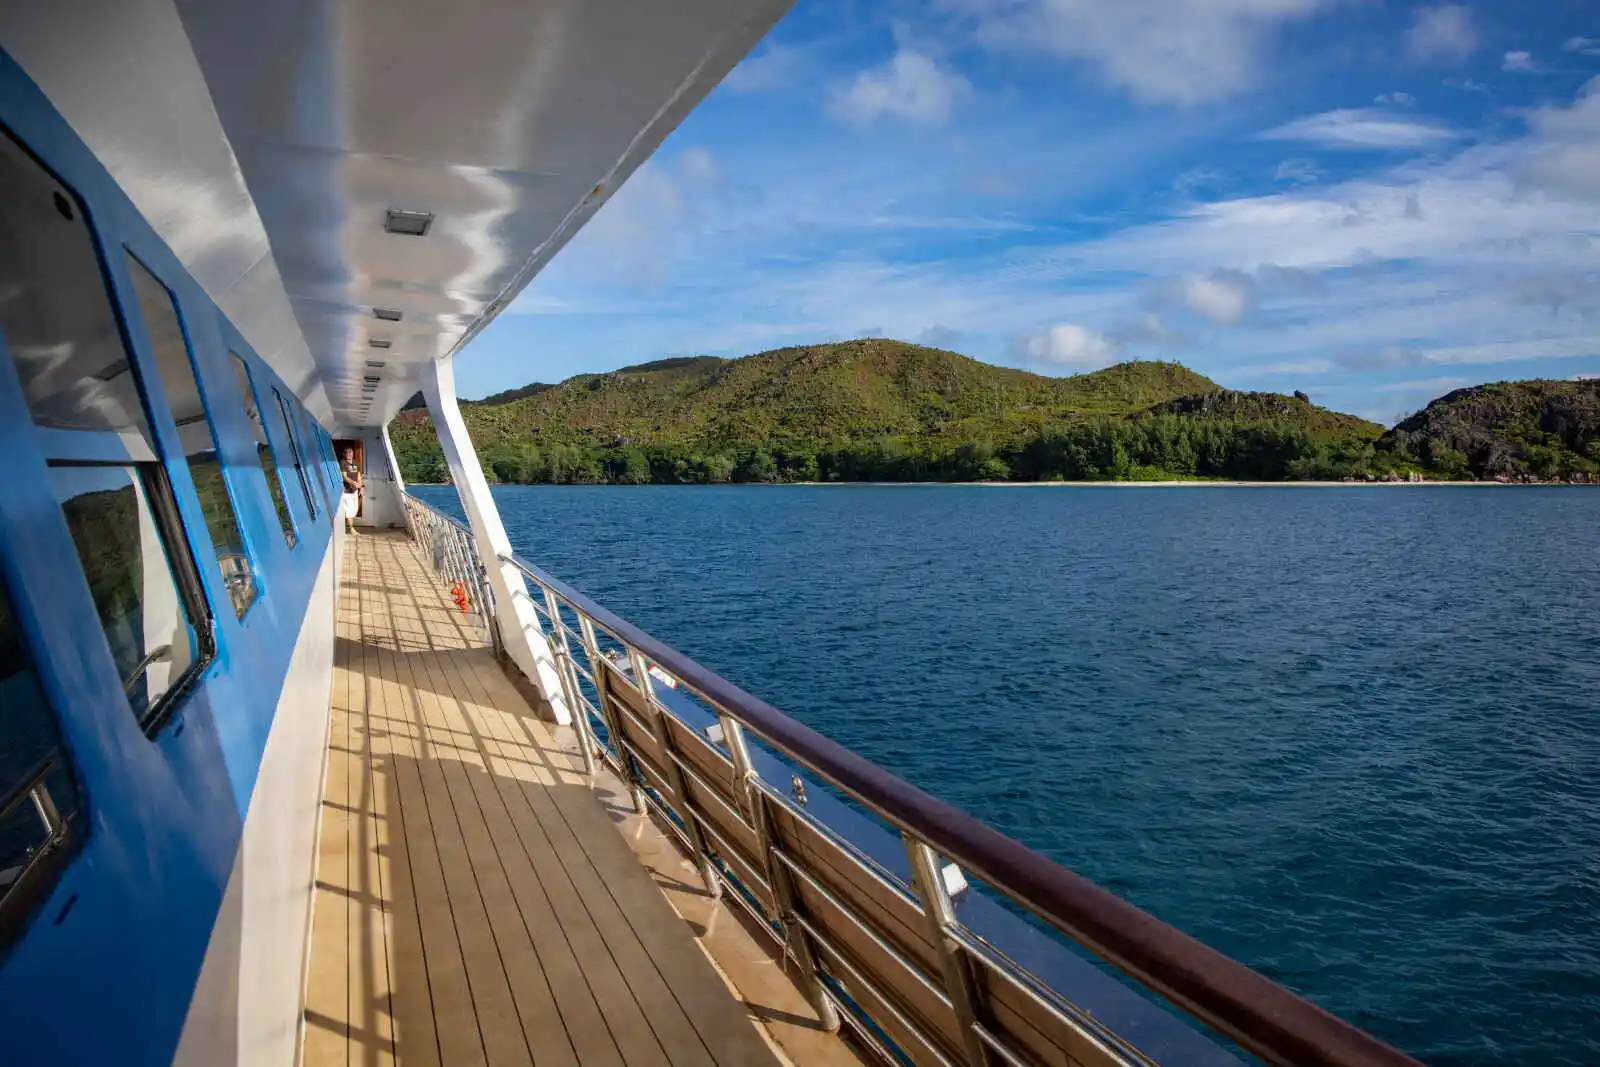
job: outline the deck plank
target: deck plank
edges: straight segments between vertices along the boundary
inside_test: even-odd
[[[726,985],[705,963],[682,924],[657,921],[662,894],[628,849],[586,849],[584,843],[617,833],[603,809],[595,803],[570,760],[550,758],[556,747],[545,725],[530,716],[517,716],[499,709],[514,706],[515,691],[501,671],[469,670],[475,690],[475,708],[486,730],[506,744],[520,745],[539,756],[528,766],[532,779],[524,778],[521,791],[596,918],[674,1064],[756,1062],[771,1053],[727,992]]]
[[[396,1057],[411,1067],[437,1067],[440,1063],[440,1050],[415,889],[406,820],[406,807],[402,802],[399,763],[415,761],[418,746],[404,719],[404,697],[392,649],[377,648],[373,654],[380,698],[377,711],[368,728],[373,740],[373,760],[383,764],[382,791],[386,807],[377,846],[387,854],[385,884],[389,892],[388,928],[391,971],[390,1009]]]
[[[512,686],[475,628],[476,618],[458,612],[412,542],[402,537],[364,534],[348,540],[339,596],[338,633],[302,1059],[306,1067],[523,1067],[691,1067],[777,1064],[777,1057],[628,846],[575,764]]]

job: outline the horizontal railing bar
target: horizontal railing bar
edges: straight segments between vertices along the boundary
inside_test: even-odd
[[[1008,983],[1061,1023],[1075,1029],[1082,1036],[1100,1046],[1108,1054],[1145,1060],[1136,1050],[1111,1034],[1089,1014],[1053,992],[1048,996],[1041,992],[1028,972],[963,927],[958,926],[947,933],[973,959],[989,970],[998,979]],[[1105,1044],[1108,1036],[1116,1047]]]
[[[770,852],[794,873],[798,874],[817,892],[844,915],[855,926],[945,1005],[950,1006],[949,996],[943,988],[923,974],[920,968],[904,954],[875,931],[868,922],[857,914],[855,910],[825,886],[800,864],[781,849],[773,847]]]
[[[719,831],[714,823],[703,812],[696,810],[691,803],[688,807],[690,816],[699,824],[703,832],[707,833],[728,855],[738,859],[746,866],[753,866]],[[772,896],[772,886],[764,879],[752,872],[751,878],[764,891]]]
[[[906,1016],[894,1003],[894,998],[858,969],[845,953],[829,941],[825,934],[802,915],[796,915],[796,921],[817,942],[833,961],[842,966],[856,982],[870,990],[888,1009],[899,1023],[921,1039],[926,1046],[948,1067],[955,1067],[941,1050],[937,1041],[930,1036],[919,1023]]]
[[[757,782],[756,787],[796,817],[805,821],[807,825],[818,832],[827,842],[835,847],[859,870],[874,880],[887,891],[901,899],[918,914],[925,914],[922,902],[875,860],[839,837],[830,829],[799,809],[786,798],[763,782]]]
[[[575,588],[513,554],[501,558],[626,647],[636,650],[688,689],[815,774],[838,787],[903,832],[909,832],[1094,953],[1270,1063],[1338,1067],[1416,1066],[1415,1060],[953,806],[930,795],[748,693],[614,613]]]
[[[969,1024],[972,1031],[981,1041],[1000,1056],[1011,1067],[1034,1067],[1029,1062],[1016,1054],[997,1036],[989,1032],[981,1023],[974,1022]]]
[[[653,730],[651,726],[623,702],[617,701],[618,705],[622,707],[623,711],[634,724],[648,734],[653,734]]]
[[[645,789],[643,795],[647,805],[654,807],[662,815],[662,820],[673,834],[688,850],[693,851],[693,844],[671,816],[676,814],[659,796],[660,791]]]
[[[842,1020],[847,1021],[859,1038],[866,1043],[867,1047],[879,1057],[880,1062],[888,1064],[898,1064],[906,1062],[904,1057],[888,1047],[879,1035],[872,1032],[836,992],[823,983],[821,987],[824,995],[834,1006],[836,1012]],[[943,1061],[948,1067],[949,1060]]]
[[[720,791],[676,752],[670,751],[666,754],[680,769],[716,800],[719,805],[754,833],[755,829],[746,821],[745,816],[720,795]]]
[[[666,787],[666,781],[661,774],[652,766],[650,762],[632,742],[624,740],[623,743],[629,752],[638,763],[642,771],[649,775],[660,793]]]
[[[55,753],[51,753],[40,760],[10,789],[0,799],[0,817],[10,814],[11,809],[26,800],[37,785],[45,780],[59,761],[59,756]]]

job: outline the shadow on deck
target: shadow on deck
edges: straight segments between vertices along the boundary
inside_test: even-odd
[[[592,1064],[755,1065],[781,1062],[774,1037],[793,1060],[853,1063],[854,1057],[838,1038],[819,1030],[804,999],[731,912],[704,896],[690,863],[646,820],[633,815],[620,782],[583,777],[569,734],[536,719],[475,630],[457,613],[404,535],[362,535],[346,544],[302,1053],[304,1065]],[[746,994],[738,997],[723,974],[731,974]]]

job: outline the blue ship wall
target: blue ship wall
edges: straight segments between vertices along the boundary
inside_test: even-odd
[[[229,353],[246,358],[271,433],[271,389],[295,395],[250,349],[25,74],[0,52],[0,122],[86,204],[114,300],[125,317],[136,304],[121,249],[129,249],[173,291],[180,306],[241,531],[262,591],[242,620],[236,618],[216,567],[201,511],[143,330],[127,330],[130,352],[146,393],[155,443],[172,485],[216,623],[217,656],[159,733],[149,739],[130,712],[67,527],[48,480],[45,456],[9,356],[0,348],[0,573],[77,774],[84,801],[83,844],[20,936],[0,958],[0,1023],[7,1064],[165,1065],[173,1056],[240,842],[245,814],[314,585],[332,544],[335,468],[319,429],[303,442],[317,508],[311,515],[283,443],[274,437],[283,492],[294,517],[298,543],[287,546],[265,480]],[[315,425],[295,403],[303,431]]]

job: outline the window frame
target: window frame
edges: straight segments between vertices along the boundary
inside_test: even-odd
[[[242,373],[242,385],[247,391],[245,399],[254,407],[261,431],[273,460],[274,469],[270,476],[264,467],[260,469],[264,478],[275,478],[284,506],[283,515],[279,517],[276,500],[272,496],[272,485],[267,486],[272,515],[277,518],[289,551],[293,552],[303,540],[293,509],[288,503],[291,488],[284,476],[284,466],[261,400],[261,392],[248,358],[232,344],[225,346],[229,356],[236,364],[236,375]],[[284,527],[282,518],[287,518],[288,526]],[[250,418],[248,408],[245,413],[247,422]]]
[[[57,885],[62,874],[81,849],[87,837],[88,808],[87,797],[67,743],[61,717],[53,701],[27,631],[6,585],[0,580],[0,594],[16,632],[17,644],[36,683],[37,696],[53,730],[52,750],[0,794],[0,821],[11,814],[13,809],[33,799],[39,815],[50,834],[21,873],[0,895],[0,953],[21,938],[30,928],[40,906]],[[75,793],[73,810],[63,817],[47,786],[48,778],[58,770],[70,778]],[[0,357],[7,355],[4,343],[0,337]]]
[[[301,485],[311,519],[316,520],[319,515],[309,476],[306,470],[303,450],[298,439],[295,412],[278,387],[273,385],[272,390],[288,437],[296,471]]]
[[[217,658],[219,648],[217,625],[194,555],[166,465],[160,462],[146,463],[123,461],[114,463],[63,461],[47,456],[48,468],[111,467],[129,470],[139,479],[171,571],[173,585],[195,634],[196,650],[192,661],[171,685],[139,715],[129,702],[126,707],[148,740],[154,740],[171,720],[179,706],[196,687]],[[108,655],[115,662],[108,637],[102,632]],[[81,573],[88,592],[88,572]]]
[[[39,156],[12,127],[0,123],[0,136],[8,140],[69,199],[93,249],[100,294],[105,300],[126,358],[144,422],[143,429],[81,430],[39,425],[28,405],[27,425],[46,468],[61,466],[112,466],[131,469],[141,482],[176,587],[196,636],[196,655],[188,667],[141,716],[127,706],[133,720],[147,739],[154,742],[217,660],[219,647],[216,622],[169,467],[187,458],[174,459],[162,440],[163,427],[169,424],[175,439],[177,427],[164,406],[159,412],[149,375],[155,373],[157,389],[161,384],[150,357],[148,339],[136,336],[134,316],[140,316],[137,295],[125,265],[112,261],[117,248],[134,255],[133,250],[120,242],[109,241],[82,194]],[[85,597],[93,597],[59,499],[54,503],[78,569],[77,578]],[[174,298],[174,308],[192,355],[181,303]],[[108,637],[101,631],[106,657],[114,671],[115,661]],[[0,328],[0,355],[12,359]],[[80,810],[88,811],[88,797],[83,797]]]
[[[203,502],[199,497],[199,486],[195,483],[188,453],[182,449],[181,432],[167,396],[167,383],[162,379],[159,361],[153,369],[166,403],[168,420],[179,434],[179,455],[172,462],[181,462],[196,493],[196,500],[200,505],[204,539],[217,561],[217,573],[230,609],[241,624],[264,595],[257,550],[251,544],[246,525],[240,519],[236,490],[232,480],[232,465],[225,460],[214,410],[215,405],[201,370],[198,354],[182,303],[174,289],[131,247],[123,244],[122,249],[128,262],[129,278],[146,344],[154,357],[154,336],[140,304],[132,265],[142,268],[167,297],[185,352],[186,362],[210,437],[212,449],[241,554],[245,559],[253,595],[242,611],[236,608],[222,568],[221,555],[205,518]],[[153,407],[146,392],[146,417],[155,423]],[[143,369],[135,362],[133,368],[136,379],[143,385]]]

